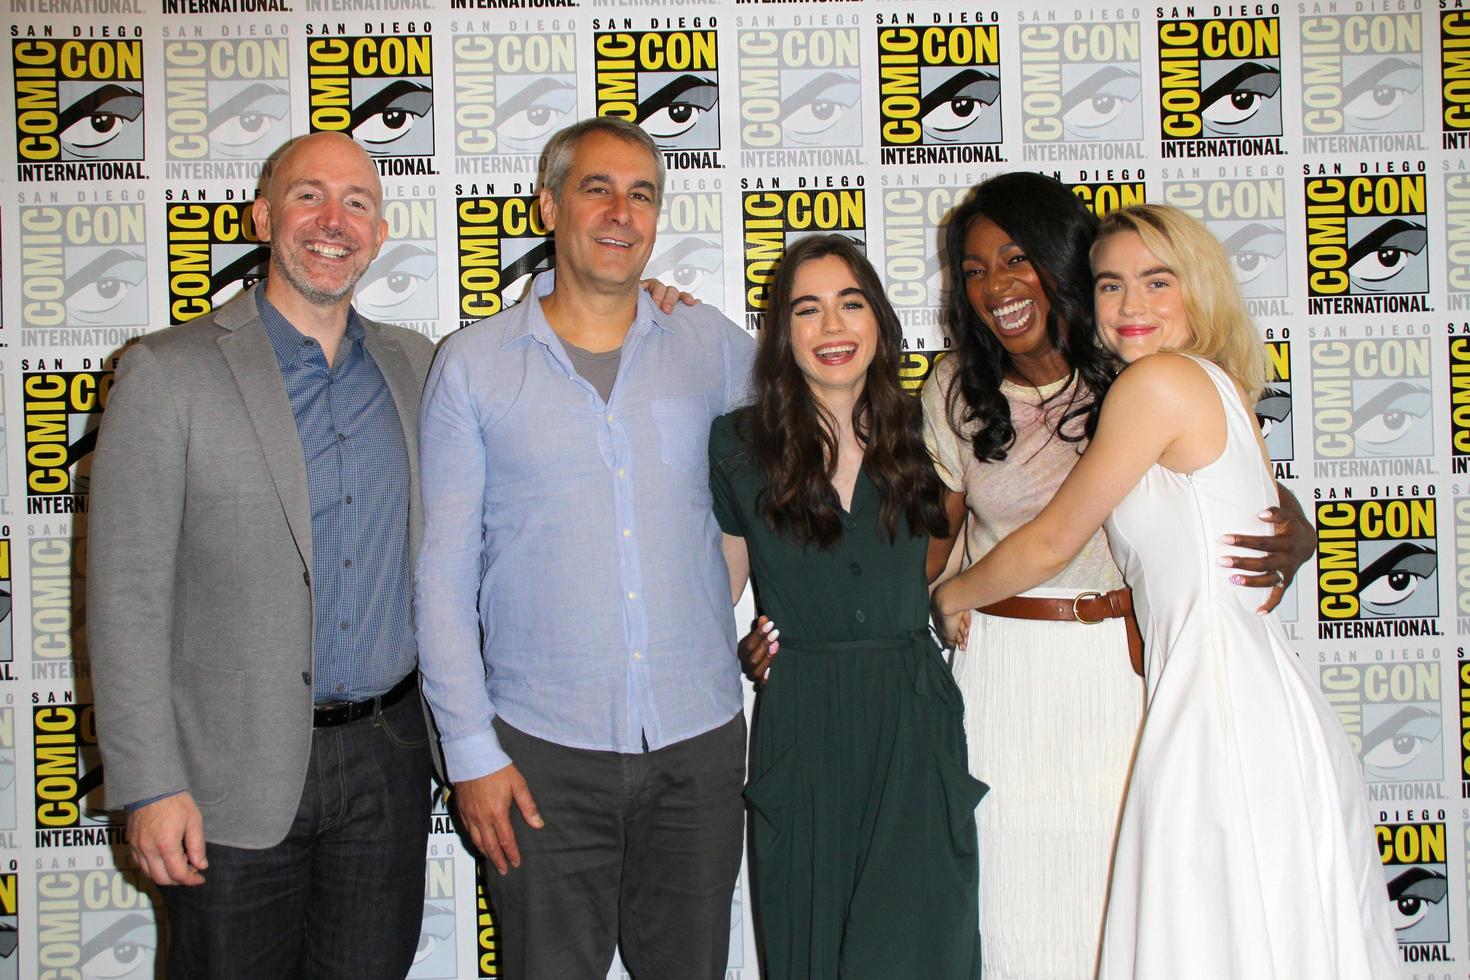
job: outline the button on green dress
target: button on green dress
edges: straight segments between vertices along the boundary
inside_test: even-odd
[[[745,538],[760,607],[781,630],[780,647],[755,712],[751,776],[745,795],[752,812],[752,859],[757,917],[769,980],[881,977],[974,978],[981,974],[977,920],[978,871],[975,807],[987,788],[968,774],[960,695],[927,628],[929,607],[925,571],[927,535],[910,536],[902,518],[896,542],[879,525],[879,491],[865,472],[858,476],[842,537],[831,551],[802,546],[769,530],[755,508],[762,483],[728,414],[714,421],[709,444],[714,511],[724,532]]]

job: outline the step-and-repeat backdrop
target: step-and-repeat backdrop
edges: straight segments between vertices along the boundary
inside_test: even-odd
[[[1318,523],[1321,546],[1282,606],[1288,627],[1361,756],[1375,810],[1406,977],[1470,977],[1470,654],[1470,40],[1466,0],[1363,0],[1152,6],[1020,3],[481,0],[6,0],[8,56],[0,73],[0,392],[4,436],[0,483],[0,977],[152,977],[159,943],[158,900],[129,864],[99,762],[87,657],[84,588],[89,456],[120,348],[132,337],[207,313],[266,270],[249,209],[263,159],[294,133],[346,131],[373,154],[384,180],[391,237],[356,294],[361,312],[439,336],[517,301],[529,277],[553,261],[535,200],[535,160],[549,132],[594,112],[637,121],[665,148],[670,184],[649,273],[688,290],[758,331],[774,264],[788,240],[823,229],[862,240],[906,326],[905,383],[917,388],[944,352],[937,228],[968,187],[996,172],[1026,168],[1057,176],[1098,211],[1142,200],[1175,204],[1202,218],[1226,245],[1270,352],[1271,383],[1257,408],[1277,470]],[[474,863],[436,795],[417,978],[496,976],[495,933]],[[739,890],[728,976],[755,978],[756,958]]]

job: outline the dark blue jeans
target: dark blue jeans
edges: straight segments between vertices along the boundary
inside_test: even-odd
[[[180,980],[314,977],[401,980],[409,970],[420,933],[423,909],[431,763],[422,706],[412,695],[372,717],[314,732],[309,766],[297,815],[285,839],[273,848],[250,850],[208,843],[204,886],[162,888],[169,921],[168,977]]]

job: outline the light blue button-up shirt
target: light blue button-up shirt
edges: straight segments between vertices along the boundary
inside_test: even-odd
[[[709,306],[683,307],[665,316],[640,292],[637,315],[624,340],[618,377],[607,403],[574,369],[536,299],[552,292],[554,272],[540,274],[525,302],[455,333],[443,343],[424,392],[420,439],[425,528],[415,579],[415,611],[423,685],[441,734],[450,780],[477,778],[511,763],[490,726],[494,715],[527,734],[570,747],[631,753],[664,747],[713,729],[743,709],[732,608],[708,482],[707,445],[711,419],[743,403],[755,347],[749,336]]]

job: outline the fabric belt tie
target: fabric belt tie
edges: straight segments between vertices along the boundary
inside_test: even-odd
[[[415,669],[408,674],[386,693],[359,701],[324,702],[314,706],[313,717],[313,728],[321,728],[339,726],[370,716],[377,710],[385,709],[396,704],[417,688],[418,675]]]
[[[1094,625],[1111,618],[1124,619],[1127,634],[1130,662],[1134,672],[1140,676],[1144,676],[1143,641],[1135,614],[1131,589],[1123,588],[1103,593],[1092,591],[1083,592],[1072,598],[1018,596],[1002,600],[977,610],[987,615],[1015,619],[1049,621],[1076,622],[1085,625]]]
[[[963,703],[950,671],[931,632],[926,628],[892,636],[840,641],[803,641],[782,636],[780,654],[795,653],[800,656],[843,656],[908,652],[914,655],[902,658],[916,694],[926,697],[933,695],[943,702],[949,711],[963,712]]]

